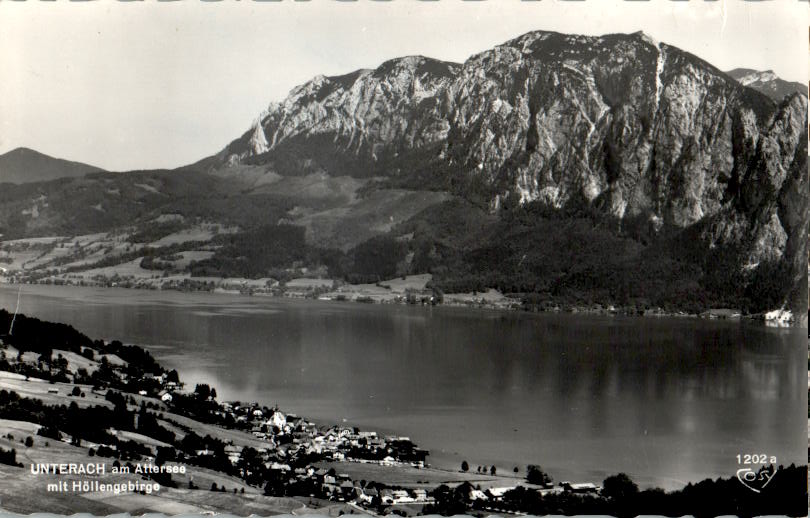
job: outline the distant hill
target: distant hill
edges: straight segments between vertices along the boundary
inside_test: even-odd
[[[751,69],[742,68],[738,68],[725,73],[745,86],[755,89],[776,101],[780,101],[785,97],[794,93],[799,93],[807,97],[808,91],[807,85],[799,82],[792,82],[786,81],[780,78],[771,70],[765,71],[759,71]]]
[[[81,163],[55,158],[21,146],[0,156],[0,183],[12,183],[19,184],[46,181],[68,177],[80,177],[92,172],[103,172],[103,169]]]

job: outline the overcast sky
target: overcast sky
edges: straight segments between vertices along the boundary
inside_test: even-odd
[[[290,89],[318,74],[332,75],[375,66],[390,58],[413,54],[460,62],[473,54],[529,31],[538,29],[594,35],[642,30],[656,38],[694,53],[724,70],[739,67],[771,69],[786,80],[808,81],[808,2],[793,0],[754,2],[734,0],[676,2],[668,0],[634,1],[619,0],[557,1],[484,0],[479,2],[395,0],[389,2],[318,0],[307,2],[184,2],[0,2],[0,154],[22,145],[55,156],[117,170],[181,166],[216,152],[247,129],[267,103],[283,99]]]

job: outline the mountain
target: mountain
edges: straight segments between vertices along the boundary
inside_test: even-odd
[[[594,303],[695,310],[707,307],[739,307],[752,312],[784,306],[807,307],[806,272],[810,188],[807,183],[807,96],[795,93],[777,101],[737,81],[700,58],[641,33],[582,36],[536,30],[454,64],[417,55],[389,60],[377,67],[331,77],[317,76],[259,114],[254,124],[216,154],[181,169],[186,182],[196,174],[202,185],[181,202],[198,208],[195,216],[239,226],[237,236],[219,238],[209,257],[187,267],[193,274],[263,276],[283,272],[327,271],[329,276],[362,282],[406,274],[431,273],[433,286],[445,291],[475,291],[496,287],[533,305]],[[45,232],[61,217],[56,202],[74,190],[101,207],[115,207],[114,194],[87,195],[86,186],[72,182],[69,189],[50,190],[47,208],[33,190],[7,211],[14,224],[0,220],[0,228],[10,233]],[[169,186],[156,188],[164,197],[142,192],[151,201],[131,207],[133,224],[145,224],[165,216],[179,192]],[[153,178],[162,185],[169,177]]]
[[[805,191],[807,97],[795,94],[777,102],[752,88],[747,88],[703,60],[673,46],[656,42],[642,33],[590,37],[534,31],[454,65],[416,56],[388,61],[374,70],[362,70],[338,77],[319,77],[293,90],[284,101],[272,104],[249,131],[199,166],[222,173],[236,165],[262,165],[280,175],[300,175],[316,171],[358,177],[382,177],[382,185],[444,189],[465,198],[482,200],[494,211],[506,204],[538,203],[557,209],[584,202],[622,221],[643,219],[654,227],[683,229],[701,224],[700,238],[711,248],[720,242],[744,248],[745,266],[790,257],[803,247],[800,237],[807,199],[791,193]]]
[[[51,157],[28,148],[21,147],[10,151],[0,156],[0,184],[5,182],[19,184],[46,181],[68,177],[80,177],[90,173],[104,171],[99,168],[85,164]]]
[[[741,68],[737,68],[726,72],[728,75],[738,81],[745,86],[753,88],[770,97],[775,101],[780,101],[787,96],[797,93],[807,96],[808,90],[807,85],[799,82],[789,82],[779,78],[772,70],[764,71],[759,71],[751,69]]]
[[[390,61],[373,70],[363,70],[338,77],[319,77],[293,90],[283,102],[271,105],[250,130],[200,167],[223,172],[237,164],[264,165],[283,176],[316,172],[357,177],[382,176],[392,185],[451,188],[453,184],[474,178],[493,209],[510,198],[522,203],[538,200],[557,208],[581,197],[618,217],[643,215],[683,227],[720,211],[731,197],[743,205],[761,202],[747,186],[753,178],[765,181],[752,160],[758,152],[759,137],[780,139],[782,130],[789,131],[782,161],[770,165],[789,169],[795,150],[805,99],[796,96],[779,105],[753,89],[744,88],[707,63],[676,48],[656,43],[642,34],[589,37],[535,31],[471,58],[461,66],[414,56]]]

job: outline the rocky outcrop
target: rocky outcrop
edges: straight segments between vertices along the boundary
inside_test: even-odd
[[[255,127],[197,167],[221,171],[234,163],[263,163],[282,175],[316,171],[355,176],[378,176],[406,183],[410,175],[443,179],[437,185],[458,185],[460,195],[471,177],[484,188],[493,212],[506,202],[537,202],[559,208],[585,200],[621,221],[629,217],[648,219],[652,228],[687,228],[699,224],[706,247],[733,246],[740,249],[739,267],[754,272],[762,262],[787,262],[795,278],[803,278],[808,210],[807,162],[807,97],[795,93],[778,103],[758,91],[743,85],[696,56],[638,33],[593,37],[534,31],[454,65],[418,56],[391,60],[374,70],[362,70],[338,77],[318,77],[292,90],[284,101],[271,105]]]
[[[808,91],[807,84],[796,82],[789,82],[780,78],[771,70],[763,71],[759,71],[751,69],[737,68],[727,72],[728,75],[738,81],[745,86],[753,88],[770,97],[774,100],[778,102],[791,95],[797,93],[807,96]]]

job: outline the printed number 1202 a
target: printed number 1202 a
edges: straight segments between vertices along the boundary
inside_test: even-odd
[[[755,465],[776,464],[777,460],[776,456],[770,456],[766,454],[739,454],[736,456],[738,464],[745,465]]]

